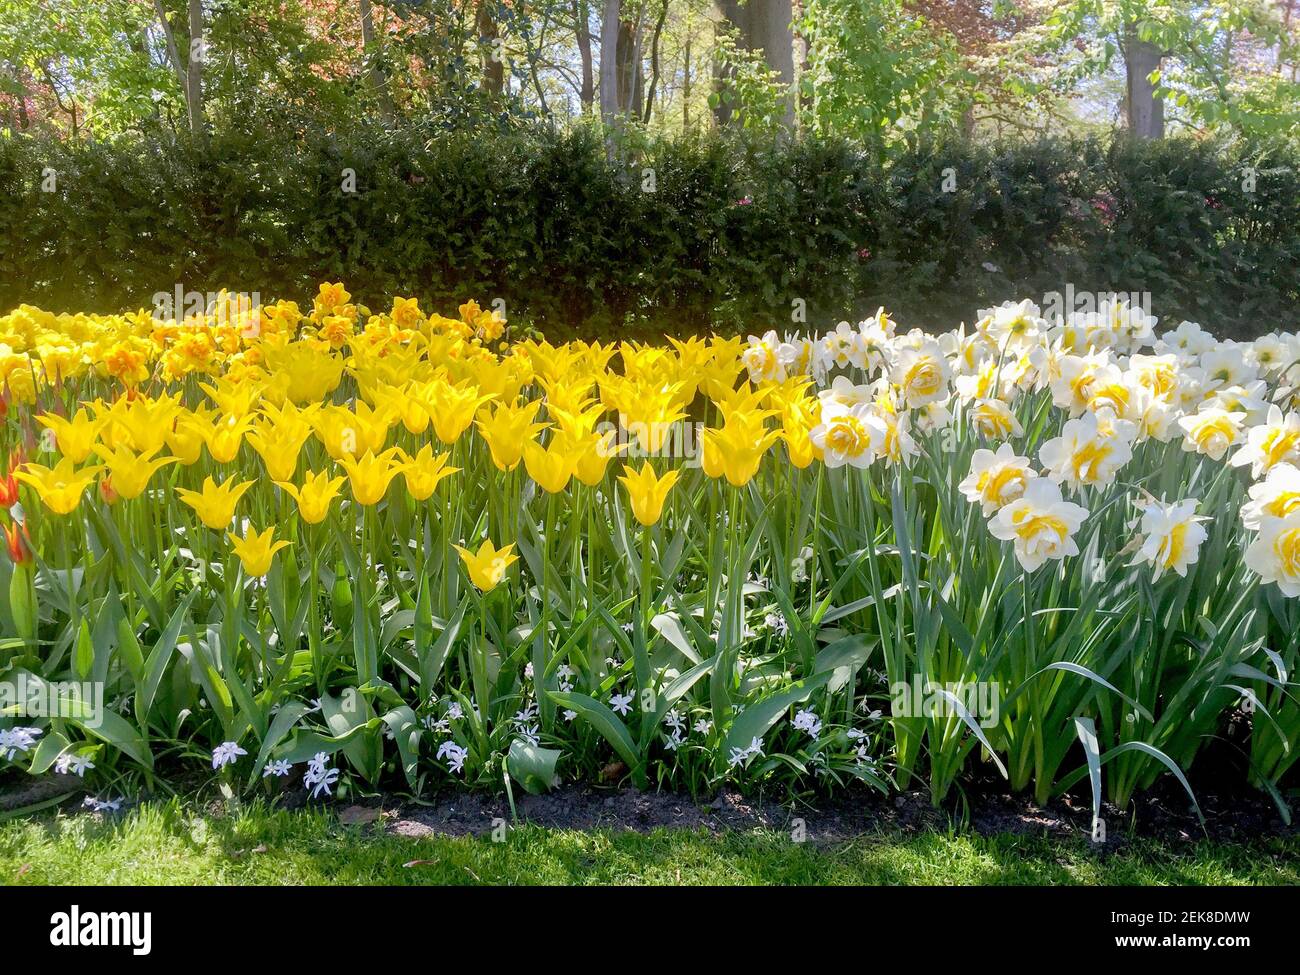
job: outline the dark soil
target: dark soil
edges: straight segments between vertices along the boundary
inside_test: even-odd
[[[518,819],[535,825],[569,829],[608,829],[647,832],[660,828],[704,829],[713,832],[765,829],[786,832],[802,829],[810,842],[838,842],[878,832],[905,833],[966,827],[984,835],[1003,833],[1068,838],[1089,838],[1091,831],[1091,803],[1067,797],[1039,808],[1021,797],[993,792],[968,798],[961,808],[934,808],[927,793],[918,791],[886,798],[873,794],[822,802],[815,806],[786,805],[747,797],[727,789],[711,801],[695,801],[684,795],[571,786],[544,795],[515,797]],[[1206,838],[1228,841],[1298,834],[1284,823],[1272,801],[1250,797],[1200,797],[1207,824],[1202,828],[1184,797],[1166,796],[1155,790],[1137,799],[1127,815],[1103,806],[1108,835],[1104,846],[1117,848],[1133,835],[1176,841]],[[407,803],[384,807],[383,816],[388,831],[402,835],[483,835],[491,832],[495,821],[511,822],[511,810],[505,796],[453,794],[427,805]]]

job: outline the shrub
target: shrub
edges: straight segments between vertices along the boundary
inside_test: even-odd
[[[1057,140],[1001,146],[956,143],[918,147],[885,161],[843,141],[810,139],[761,146],[709,137],[650,142],[610,158],[595,131],[534,129],[500,132],[223,133],[203,151],[160,134],[72,144],[25,136],[0,139],[0,306],[29,302],[48,307],[115,311],[148,305],[154,292],[234,286],[305,299],[320,279],[344,279],[364,301],[405,293],[442,308],[473,297],[500,299],[511,318],[554,335],[652,335],[797,327],[796,299],[804,301],[808,326],[862,317],[884,304],[906,324],[943,328],[1009,296],[1061,290],[1151,292],[1153,310],[1167,324],[1199,319],[1228,335],[1251,336],[1291,323],[1300,293],[1300,178],[1293,163],[1260,147],[1226,147],[1184,140],[1147,144]],[[355,172],[355,194],[341,191],[346,170]],[[56,191],[43,192],[43,175],[53,173]]]

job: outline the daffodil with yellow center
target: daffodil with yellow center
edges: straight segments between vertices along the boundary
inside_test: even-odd
[[[485,539],[476,553],[459,545],[454,546],[465,565],[471,581],[475,587],[484,593],[490,592],[503,580],[508,569],[519,557],[513,553],[514,543],[508,544],[498,551],[490,539]]]
[[[203,524],[214,530],[222,530],[231,523],[238,500],[254,485],[253,481],[237,482],[234,476],[218,485],[210,475],[204,481],[200,492],[177,487],[176,494],[181,500],[195,510]]]
[[[364,506],[371,506],[382,500],[392,479],[403,469],[397,458],[398,448],[390,448],[376,456],[369,451],[359,458],[343,457],[339,462],[347,473],[354,500]]]
[[[120,497],[130,500],[138,497],[144,490],[153,474],[162,467],[177,461],[174,457],[153,458],[154,451],[137,454],[123,444],[113,450],[100,446],[95,449],[108,471],[112,488]]]
[[[277,485],[287,492],[297,503],[300,517],[306,524],[317,524],[324,520],[328,513],[332,500],[337,496],[345,479],[342,475],[331,478],[326,472],[316,473],[307,470],[301,487],[286,481],[276,481]]]
[[[239,558],[245,574],[251,577],[263,577],[270,571],[275,553],[291,544],[286,540],[272,541],[275,528],[269,528],[259,534],[249,525],[243,539],[229,531],[228,536],[232,549]]]
[[[669,492],[680,476],[680,470],[671,470],[659,477],[650,462],[646,461],[638,472],[630,464],[624,465],[624,474],[618,478],[626,488],[634,516],[641,525],[649,527],[659,522]]]
[[[1244,557],[1245,564],[1261,576],[1264,583],[1276,583],[1284,594],[1292,598],[1300,597],[1300,511],[1293,511],[1284,518],[1265,518],[1261,524],[1259,533],[1254,541],[1246,550]]]
[[[1010,444],[1003,443],[996,452],[986,449],[977,449],[972,456],[970,474],[958,485],[959,489],[970,502],[981,504],[984,516],[990,516],[999,509],[1022,497],[1029,483],[1036,476],[1027,457],[1018,456]]]
[[[74,463],[81,463],[87,458],[98,439],[104,423],[102,419],[94,418],[83,408],[79,408],[70,419],[49,412],[37,417],[38,422],[53,434],[58,451],[65,457],[69,457]]]
[[[14,477],[33,488],[47,508],[56,514],[64,515],[69,514],[76,509],[86,488],[102,470],[102,465],[94,465],[77,471],[73,462],[69,457],[63,457],[53,469],[32,463],[25,464],[22,469],[14,472]]]
[[[401,453],[402,462],[401,467],[408,492],[415,501],[426,501],[436,489],[440,481],[458,472],[460,468],[452,467],[447,464],[450,454],[445,452],[434,456],[431,445],[426,443],[414,457]]]

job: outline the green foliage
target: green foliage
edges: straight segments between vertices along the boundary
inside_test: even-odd
[[[792,301],[804,300],[810,326],[863,316],[883,304],[905,324],[945,328],[1000,300],[1064,289],[1151,293],[1153,310],[1167,325],[1191,318],[1222,335],[1252,336],[1289,322],[1300,293],[1300,177],[1294,157],[1265,148],[1175,140],[1146,145],[1057,140],[994,147],[957,142],[905,148],[887,159],[846,142],[813,137],[758,145],[713,137],[644,141],[611,163],[596,131],[533,128],[511,131],[354,130],[343,134],[269,132],[215,136],[205,150],[166,134],[78,144],[25,135],[0,140],[0,308],[27,302],[50,308],[109,311],[148,306],[155,291],[222,288],[305,299],[322,279],[343,279],[363,302],[406,293],[444,310],[467,298],[503,299],[510,318],[556,337],[792,328]],[[356,193],[341,190],[348,169],[355,171]],[[52,173],[56,192],[41,189]]]

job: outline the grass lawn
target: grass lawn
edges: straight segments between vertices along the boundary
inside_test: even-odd
[[[217,816],[175,803],[147,805],[110,821],[89,815],[46,815],[0,822],[0,884],[439,884],[443,883],[574,884],[1185,884],[1300,883],[1300,838],[1262,839],[1248,843],[1133,841],[1104,854],[1090,849],[1086,841],[1003,835],[985,837],[968,833],[876,834],[833,845],[796,844],[783,834],[768,831],[714,835],[702,832],[660,830],[650,834],[568,831],[521,825],[498,843],[487,838],[391,835],[376,824],[344,826],[332,812],[271,810],[255,805]]]

